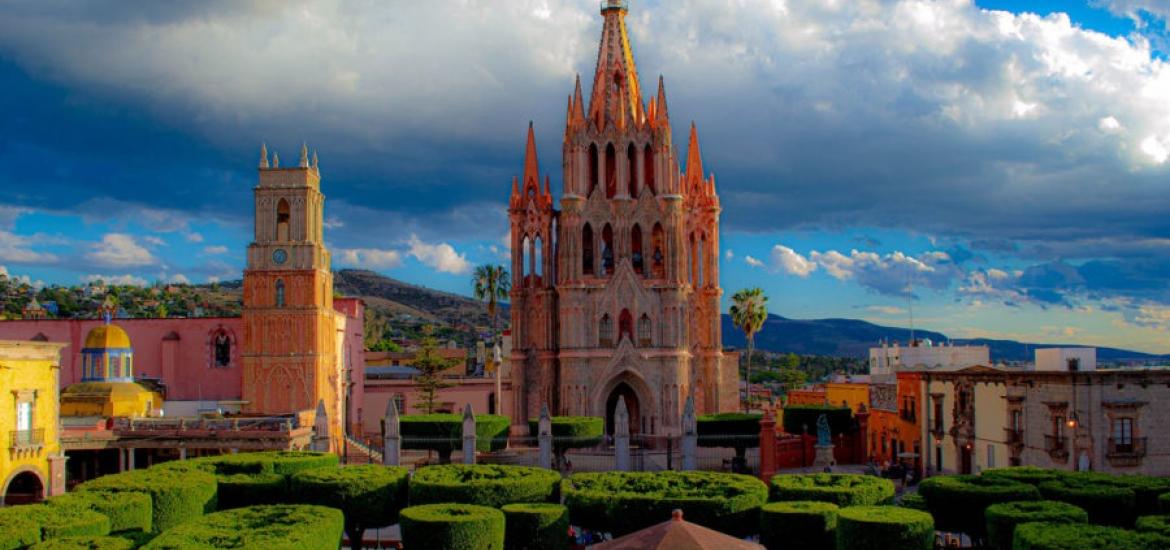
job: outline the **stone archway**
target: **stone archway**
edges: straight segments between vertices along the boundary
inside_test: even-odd
[[[633,388],[625,382],[619,382],[611,391],[606,399],[606,429],[608,434],[613,435],[615,431],[614,416],[619,398],[624,398],[628,413],[629,421],[629,432],[631,436],[639,434],[641,430],[641,412],[640,402],[637,394]]]
[[[4,488],[3,502],[5,506],[34,503],[42,501],[45,495],[44,484],[39,474],[33,470],[25,470],[14,473]]]

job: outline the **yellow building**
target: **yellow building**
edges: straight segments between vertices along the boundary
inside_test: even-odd
[[[869,393],[869,384],[862,382],[829,382],[824,384],[825,398],[828,403],[835,406],[849,406],[855,414],[861,411],[862,407],[869,407],[870,400]]]
[[[133,372],[133,351],[130,340],[125,331],[116,325],[108,324],[93,328],[87,336],[81,354],[82,381],[68,386],[61,394],[60,415],[68,417],[146,417],[157,416],[163,401],[161,394],[134,381]]]
[[[7,433],[7,452],[0,453],[0,474],[4,479],[3,492],[5,505],[41,500],[47,496],[63,493],[65,488],[64,459],[59,440],[58,394],[60,351],[67,344],[29,341],[0,341],[0,424]]]

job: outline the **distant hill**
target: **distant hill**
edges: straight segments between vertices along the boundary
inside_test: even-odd
[[[334,278],[334,289],[345,296],[361,297],[370,308],[392,316],[404,314],[427,320],[439,320],[473,325],[490,326],[486,304],[468,297],[440,291],[400,281],[371,271],[347,269],[336,272]],[[498,308],[499,326],[502,330],[507,324],[509,317],[508,304],[501,303]]]
[[[883,326],[855,319],[812,319],[806,320],[790,319],[770,314],[763,328],[755,337],[756,349],[778,352],[817,355],[866,357],[869,348],[878,345],[883,339],[905,343],[911,338],[909,329]],[[919,329],[913,333],[916,338],[944,342],[950,341],[957,344],[989,345],[992,361],[1032,361],[1034,349],[1044,347],[1077,346],[1070,344],[1050,344],[1024,343],[1008,340],[972,339],[950,340],[943,333]],[[1098,359],[1105,361],[1149,361],[1170,359],[1170,357],[1114,348],[1097,348]],[[724,314],[722,320],[724,346],[746,347],[744,334],[733,325],[729,316]]]

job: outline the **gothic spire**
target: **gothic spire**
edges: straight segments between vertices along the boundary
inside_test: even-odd
[[[705,179],[703,169],[696,125],[692,121],[688,146],[686,175],[689,180],[699,182]]]
[[[584,103],[581,85],[580,75],[576,75],[575,90],[573,96],[571,112],[571,120],[575,126],[581,123],[585,120],[584,109]]]
[[[307,144],[303,142],[301,152],[300,151],[299,167],[304,168],[308,168],[309,164]]]
[[[525,158],[525,167],[523,177],[523,183],[524,191],[526,194],[530,187],[535,188],[538,194],[540,193],[539,171],[536,147],[535,142],[533,124],[530,120],[528,131]]]
[[[262,143],[261,150],[261,158],[259,164],[259,168],[269,168],[269,164],[268,155],[265,143]]]
[[[656,103],[656,118],[660,121],[667,121],[669,117],[663,77],[660,75],[658,86],[658,91]]]
[[[604,19],[603,28],[589,110],[589,116],[601,130],[611,123],[617,124],[621,120],[640,122],[640,116],[643,112],[639,81],[625,21],[628,10],[625,0],[602,0],[601,13]]]

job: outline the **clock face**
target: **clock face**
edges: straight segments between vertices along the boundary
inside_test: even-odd
[[[284,264],[287,260],[287,252],[282,249],[277,249],[273,252],[272,257],[274,263],[278,264]]]

